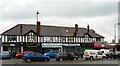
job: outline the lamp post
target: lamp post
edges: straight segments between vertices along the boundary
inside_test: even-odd
[[[120,31],[120,23],[118,23],[118,43],[120,43],[120,33],[119,35]]]
[[[116,44],[116,24],[114,24],[114,38]]]

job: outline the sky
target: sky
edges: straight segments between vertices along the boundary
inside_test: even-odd
[[[88,23],[90,27],[90,29],[94,29],[96,33],[97,33],[105,37],[105,41],[111,42],[114,37],[114,26],[118,21],[118,4],[119,0],[99,0],[101,1],[93,0],[58,0],[1,0],[0,5],[1,10],[0,11],[0,34],[5,31],[18,24],[36,24],[36,12],[39,11],[39,16],[38,18],[42,25],[46,25],[63,26],[74,27],[75,24],[78,24],[79,27],[87,28]],[[118,34],[117,31],[116,33]]]

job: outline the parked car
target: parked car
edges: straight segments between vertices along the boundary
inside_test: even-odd
[[[106,58],[108,59],[109,58],[113,59],[113,56],[114,52],[110,52],[106,53]]]
[[[120,51],[116,51],[118,52],[114,52],[112,55],[113,59],[120,59]]]
[[[21,58],[26,54],[30,52],[33,52],[31,51],[25,51],[21,53],[17,53],[16,56],[16,58]]]
[[[8,51],[3,51],[1,52],[0,53],[0,59],[10,59],[11,57],[11,53]]]
[[[84,53],[83,58],[84,60],[91,59],[89,60],[98,59],[102,59],[106,58],[106,55],[100,51],[98,50],[85,50]]]
[[[25,54],[22,59],[26,61],[26,62],[37,61],[49,61],[50,59],[50,57],[48,56],[42,55],[41,53],[35,52],[30,52],[26,54]]]
[[[72,53],[63,52],[61,52],[57,54],[56,59],[58,61],[65,60],[69,60],[73,61],[74,60],[78,60],[78,56],[77,55],[73,55]]]
[[[49,51],[48,53],[44,53],[44,55],[54,58],[57,56],[58,51]]]

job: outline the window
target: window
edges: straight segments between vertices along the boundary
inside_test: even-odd
[[[35,37],[34,33],[29,33],[28,36],[28,41],[31,42],[35,42]]]
[[[46,42],[50,42],[48,41],[52,40],[51,37],[44,37],[44,41]]]
[[[8,41],[17,41],[17,36],[7,36],[8,38],[7,37]]]
[[[98,52],[98,55],[102,55],[102,53],[100,52]]]
[[[42,54],[40,53],[36,53],[36,56],[42,56]]]
[[[68,42],[74,42],[74,37],[68,37]]]
[[[89,42],[89,37],[90,36],[86,35],[83,37],[85,38],[85,42]]]

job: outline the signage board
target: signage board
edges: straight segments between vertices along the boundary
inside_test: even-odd
[[[80,46],[80,44],[63,44],[63,46]]]

